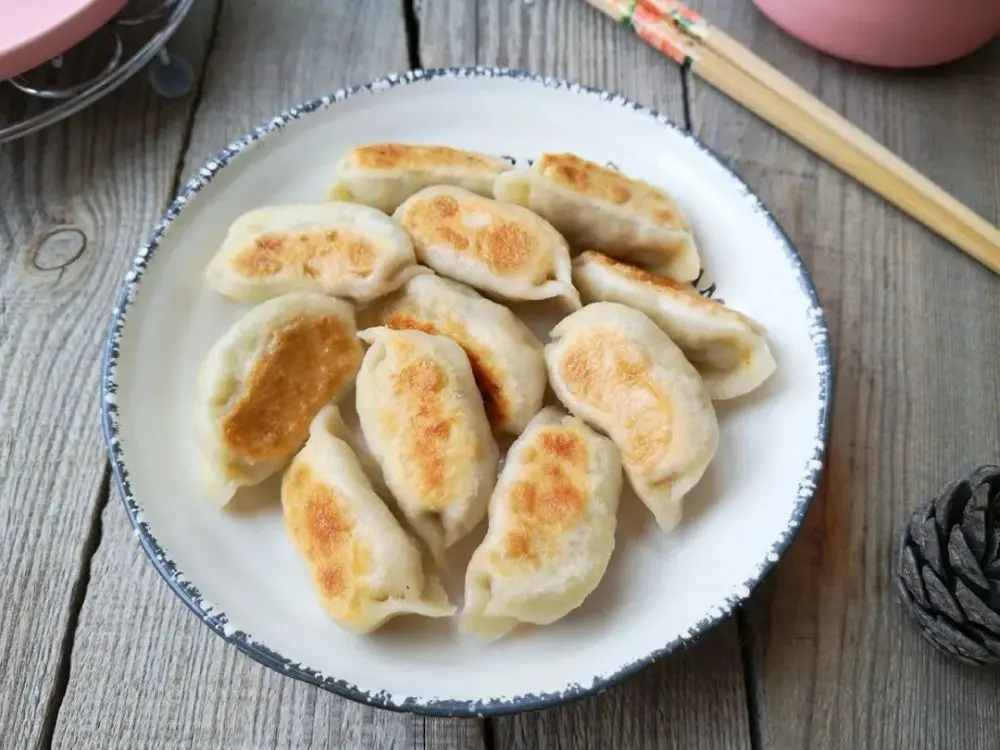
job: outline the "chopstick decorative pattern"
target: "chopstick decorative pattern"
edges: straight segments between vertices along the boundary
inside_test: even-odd
[[[681,3],[670,0],[643,0],[644,3],[664,17],[670,19],[681,32],[694,38],[700,40],[704,39],[709,26],[702,16],[692,9]]]
[[[1000,231],[836,112],[678,0],[586,0],[604,14],[632,29],[638,37],[838,168],[948,240],[993,271],[1000,274]]]
[[[587,0],[593,5],[610,17],[629,28],[642,40],[682,66],[689,67],[693,61],[696,53],[695,45],[675,24],[672,19],[665,17],[652,5],[641,0]]]

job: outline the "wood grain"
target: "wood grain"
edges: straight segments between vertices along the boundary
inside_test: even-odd
[[[482,722],[410,717],[360,706],[273,673],[223,644],[173,597],[140,551],[115,494],[107,504],[105,461],[94,407],[100,350],[110,306],[129,258],[169,198],[179,163],[185,176],[228,140],[286,105],[408,65],[401,4],[392,0],[353,6],[308,0],[224,2],[215,35],[209,43],[215,3],[197,2],[178,42],[197,66],[211,47],[197,113],[194,99],[159,100],[139,78],[103,102],[38,136],[0,147],[0,675],[0,734],[3,747],[58,747],[255,748],[277,747],[620,748],[994,748],[1000,719],[1000,674],[960,667],[929,649],[893,600],[889,574],[898,529],[915,506],[970,464],[998,459],[1000,426],[994,416],[1000,399],[1000,312],[993,303],[1000,280],[698,81],[689,82],[694,129],[758,190],[800,249],[817,282],[837,344],[838,375],[833,440],[824,487],[788,555],[748,607],[751,695],[745,695],[736,622],[726,622],[694,646],[595,698],[552,710],[496,720],[485,735]],[[989,219],[1000,223],[1000,44],[962,63],[923,73],[881,73],[823,58],[783,36],[740,1],[706,0],[693,3],[712,19]],[[675,67],[577,0],[445,2],[418,0],[423,65],[480,63],[516,66],[617,90],[682,122],[683,90]],[[0,91],[0,112],[13,105]]]
[[[1000,401],[1000,363],[993,355],[1000,336],[1000,311],[995,304],[1000,279],[705,85],[692,78],[691,116],[697,134],[729,160],[760,194],[798,246],[814,276],[831,325],[838,357],[833,436],[826,481],[803,529],[762,596],[756,596],[750,609],[752,666],[762,748],[995,748],[1000,720],[1000,673],[978,672],[944,660],[929,648],[895,602],[889,570],[899,529],[915,506],[972,463],[996,460],[1000,449],[1000,428],[993,416]],[[708,18],[760,54],[993,223],[1000,221],[1000,44],[959,64],[917,73],[875,72],[820,56],[778,32],[743,2],[705,0],[697,5]]]
[[[553,748],[622,748],[626,750],[679,750],[724,748],[728,750],[751,748],[740,653],[735,623],[728,620],[687,650],[670,656],[623,683],[598,696],[540,712],[493,720],[496,747],[531,750]]]
[[[368,708],[277,674],[231,648],[198,621],[168,589],[140,551],[115,492],[103,514],[103,535],[93,561],[91,583],[80,615],[69,686],[59,717],[54,744],[61,747],[250,748],[411,748],[429,746],[461,749],[483,747],[478,722],[431,720]],[[186,177],[223,144],[289,105],[408,65],[401,4],[385,1],[357,6],[306,1],[279,3],[258,1],[223,4],[207,62],[203,87],[182,169]]]
[[[106,493],[106,463],[96,410],[100,352],[111,306],[126,263],[161,207],[172,185],[192,100],[160,100],[141,76],[122,87],[118,94],[39,134],[0,147],[0,531],[0,734],[3,747],[30,748],[45,744],[53,728],[66,677],[64,657],[72,643],[76,614],[87,583],[86,569],[94,541],[90,533]],[[196,64],[207,38],[194,32],[186,50]],[[17,111],[14,93],[6,88],[0,91],[0,111]]]
[[[566,747],[663,748],[737,748],[750,747],[742,667],[736,623],[730,619],[689,650],[663,661],[602,695],[551,710],[491,720],[496,747],[535,750]],[[679,69],[579,0],[550,0],[529,6],[507,0],[481,0],[475,5],[418,1],[421,61],[426,67],[475,63],[509,66],[554,75],[620,92],[684,124],[683,93]]]

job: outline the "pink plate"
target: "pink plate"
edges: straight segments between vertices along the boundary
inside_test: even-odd
[[[0,0],[0,80],[10,78],[31,69],[68,50],[98,29],[122,9],[128,0],[11,0]]]
[[[903,68],[937,65],[969,54],[1000,32],[1000,0],[842,0],[754,0],[759,9],[781,28],[806,43],[829,54],[869,65]]]

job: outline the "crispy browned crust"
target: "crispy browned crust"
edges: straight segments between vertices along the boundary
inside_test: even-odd
[[[311,230],[268,233],[258,237],[249,245],[235,254],[231,262],[233,270],[245,278],[264,278],[278,274],[289,268],[297,268],[311,279],[331,272],[337,276],[345,274],[366,275],[371,273],[374,268],[377,251],[372,242],[357,234],[346,230]]]
[[[589,451],[583,435],[566,426],[549,426],[539,430],[522,453],[521,476],[508,488],[511,517],[511,525],[495,555],[495,563],[536,568],[561,552],[560,540],[583,521],[587,510],[589,491]]]
[[[425,354],[407,340],[390,343],[399,358],[399,366],[391,374],[389,386],[392,390],[379,416],[387,433],[401,438],[399,458],[411,481],[415,497],[420,498],[420,509],[431,512],[441,510],[468,491],[468,477],[463,468],[476,461],[482,448],[481,443],[472,432],[450,387],[449,373],[439,362]]]
[[[522,275],[526,269],[533,269],[541,265],[551,265],[546,244],[539,236],[536,225],[511,220],[508,215],[510,206],[476,196],[457,198],[451,195],[433,195],[410,203],[401,219],[401,224],[411,237],[419,254],[436,245],[444,245],[462,253],[468,253],[482,260],[492,272],[501,277]],[[491,216],[492,220],[485,224],[469,221],[470,214]]]
[[[503,372],[497,365],[489,349],[478,344],[457,321],[450,324],[437,324],[417,317],[402,304],[390,309],[384,317],[384,324],[388,327],[397,330],[418,330],[429,334],[442,335],[452,339],[462,347],[469,359],[473,374],[483,399],[487,414],[492,424],[503,424],[509,419],[511,408],[504,386]]]
[[[356,375],[362,356],[362,349],[351,322],[331,314],[299,315],[273,333],[265,351],[255,363],[246,384],[244,395],[227,414],[222,425],[223,440],[228,449],[245,460],[254,462],[281,461],[295,451],[306,440],[312,418]]]
[[[415,170],[422,171],[445,167],[457,167],[465,169],[477,169],[487,172],[497,172],[497,164],[492,160],[480,154],[444,146],[428,145],[414,145],[386,142],[366,145],[354,149],[350,152],[356,164],[366,169],[393,171],[398,170]]]
[[[640,468],[664,454],[673,440],[674,404],[668,393],[651,377],[652,364],[647,354],[632,342],[614,331],[599,330],[577,338],[565,349],[559,362],[559,372],[569,390],[578,398],[612,416],[614,423],[620,426],[622,435],[627,436],[619,445],[624,459]]]
[[[658,223],[674,227],[684,223],[671,196],[664,191],[644,181],[630,178],[620,172],[600,165],[571,153],[545,153],[534,167],[546,178],[563,187],[585,196],[609,202],[616,205],[630,204],[632,208]]]
[[[294,463],[284,477],[282,489],[285,525],[295,546],[311,569],[314,586],[325,610],[348,623],[358,620],[370,595],[363,578],[372,568],[372,554],[370,548],[357,534],[353,516],[342,498],[331,488],[318,479],[306,464]]]

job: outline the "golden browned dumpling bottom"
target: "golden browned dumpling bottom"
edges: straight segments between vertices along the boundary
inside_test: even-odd
[[[275,333],[269,347],[258,359],[247,380],[244,396],[229,412],[222,426],[223,439],[229,449],[246,460],[255,462],[280,461],[295,451],[307,437],[310,422],[356,372],[362,356],[361,346],[353,331],[338,316],[298,316]]]
[[[540,431],[529,447],[522,454],[523,468],[521,478],[510,487],[510,515],[513,527],[503,540],[502,551],[493,561],[495,565],[528,566],[536,569],[547,559],[560,553],[559,539],[580,524],[586,515],[589,480],[588,467],[589,461],[587,445],[579,434],[561,427],[552,427]]]
[[[438,325],[411,317],[404,308],[398,307],[389,311],[385,318],[385,325],[395,330],[418,330],[426,333],[445,336],[452,339],[462,347],[468,357],[477,386],[481,393],[488,418],[494,424],[503,423],[509,417],[510,405],[504,394],[502,373],[494,361],[488,348],[477,344],[475,340],[468,336],[465,328],[457,322],[451,325]]]
[[[450,246],[458,252],[467,252],[485,262],[491,271],[499,276],[513,275],[532,267],[548,267],[546,244],[533,235],[526,227],[512,221],[503,214],[504,204],[493,205],[489,200],[479,200],[461,203],[450,195],[442,195],[414,203],[402,218],[402,225],[419,249],[440,245]]]
[[[580,255],[581,259],[592,260],[603,266],[621,273],[628,278],[654,289],[665,288],[684,293],[695,299],[703,301],[709,304],[717,304],[703,297],[689,284],[679,282],[669,277],[649,272],[636,266],[617,260],[597,251],[589,250]]]
[[[377,249],[370,241],[352,232],[343,230],[309,230],[311,231],[266,234],[256,239],[253,244],[238,253],[232,261],[234,269],[247,278],[255,278],[273,276],[289,268],[301,269],[304,274],[312,278],[319,276],[324,268],[344,274],[367,275],[374,270]]]
[[[664,289],[682,294],[686,303],[709,315],[725,319],[736,319],[746,323],[755,329],[760,328],[758,324],[741,313],[728,307],[716,300],[703,296],[690,284],[679,282],[671,278],[653,273],[610,257],[601,252],[590,250],[579,255],[579,261],[593,261],[613,271],[620,273],[627,278],[656,291]],[[744,357],[749,355],[744,351]]]
[[[672,199],[669,195],[647,183],[630,178],[617,171],[568,153],[558,154],[545,154],[539,161],[537,169],[548,179],[579,194],[621,205],[631,201],[635,207],[654,221],[670,225],[682,223]]]
[[[283,493],[292,500],[286,503],[286,525],[295,545],[311,569],[314,583],[325,609],[348,622],[356,620],[361,613],[363,605],[369,597],[364,587],[363,578],[372,568],[372,552],[359,536],[354,535],[355,521],[343,500],[332,490],[314,476],[312,471],[307,465],[295,465],[283,480]]]
[[[423,508],[431,511],[440,510],[448,506],[466,488],[454,485],[460,479],[450,467],[463,467],[478,459],[476,448],[480,443],[463,429],[446,392],[449,382],[448,376],[439,364],[427,357],[415,357],[394,375],[393,405],[384,418],[391,422],[386,431],[393,435],[405,430],[413,437],[405,442],[402,459],[404,465],[411,468],[416,492],[421,499]]]
[[[652,364],[647,356],[624,338],[610,331],[603,331],[581,338],[566,350],[560,363],[560,373],[567,386],[575,396],[614,417],[613,422],[620,427],[623,439],[619,445],[625,460],[641,468],[646,462],[664,454],[671,442],[674,406],[668,394],[650,375]]]
[[[353,150],[357,164],[363,168],[393,170],[424,170],[445,167],[460,167],[474,169],[478,168],[494,170],[496,166],[490,161],[477,154],[444,146],[427,146],[392,143],[379,143],[360,147]]]

